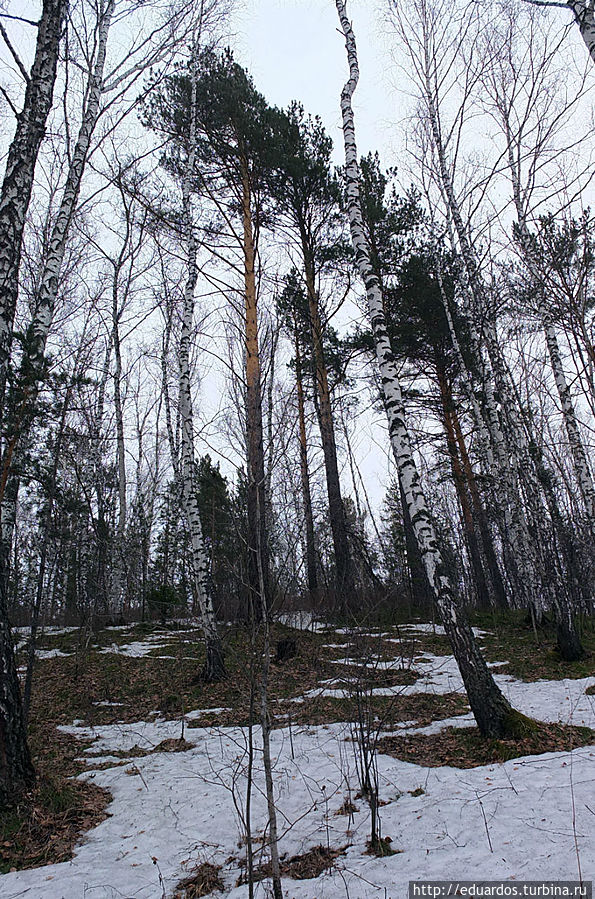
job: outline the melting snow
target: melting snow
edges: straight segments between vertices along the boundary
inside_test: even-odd
[[[279,728],[271,734],[282,853],[296,854],[321,843],[347,848],[334,869],[314,881],[283,880],[286,899],[377,899],[402,899],[409,879],[578,879],[577,852],[585,877],[595,870],[595,846],[592,839],[595,804],[595,747],[518,759],[472,769],[427,768],[381,755],[378,760],[383,834],[391,836],[398,855],[380,859],[364,854],[369,828],[369,811],[362,800],[352,818],[335,814],[347,796],[357,793],[356,768],[349,724],[333,724],[321,727]],[[152,899],[170,894],[185,872],[184,863],[208,861],[222,865],[229,899],[247,899],[248,886],[237,887],[240,828],[237,809],[245,797],[246,728],[184,728],[184,737],[193,748],[179,753],[157,752],[123,761],[112,753],[154,749],[161,741],[182,736],[182,721],[156,720],[89,727],[78,721],[62,730],[95,741],[83,755],[90,769],[84,776],[111,791],[110,817],[87,834],[70,862],[4,875],[1,895],[7,899],[72,899],[76,897]],[[517,709],[540,719],[595,726],[595,697],[584,694],[592,679],[522,683],[508,675],[496,674],[496,680]],[[438,695],[462,688],[453,657],[425,654],[422,675],[415,684],[375,690],[377,694],[433,692]],[[259,750],[252,810],[254,834],[265,833],[266,811]],[[466,715],[418,728],[401,721],[400,732],[436,733],[448,725],[470,726],[473,718]],[[117,648],[137,657],[155,647],[154,639]],[[205,708],[184,716],[189,720],[222,710]],[[257,897],[267,896],[265,881],[254,888]],[[325,689],[323,695],[342,696],[342,691]],[[104,770],[92,770],[106,761],[115,765]]]

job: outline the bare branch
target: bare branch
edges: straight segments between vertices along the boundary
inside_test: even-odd
[[[2,36],[26,83],[29,84],[30,78],[18,54],[13,46],[7,33],[2,23],[0,21],[0,33]]]

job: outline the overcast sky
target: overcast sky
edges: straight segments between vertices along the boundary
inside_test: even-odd
[[[238,55],[254,76],[257,85],[271,103],[284,106],[294,99],[301,100],[307,112],[320,115],[335,143],[337,163],[342,159],[339,100],[347,69],[343,36],[338,31],[338,18],[333,0],[255,0],[246,3],[236,17]],[[388,55],[384,52],[378,4],[373,0],[357,0],[349,4],[349,13],[354,23],[360,60],[361,78],[355,103],[360,151],[376,150],[385,151],[392,142],[389,124],[399,118],[398,101],[388,88],[387,65]]]

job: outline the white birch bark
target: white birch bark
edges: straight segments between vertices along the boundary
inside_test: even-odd
[[[359,189],[359,172],[352,98],[357,86],[359,74],[355,37],[347,15],[345,0],[336,0],[336,6],[345,40],[349,69],[349,78],[342,92],[341,101],[346,166],[345,170],[346,202],[352,240],[358,269],[365,286],[384,403],[387,414],[391,444],[415,535],[438,611],[450,640],[480,730],[486,735],[506,732],[512,710],[495,683],[480,652],[470,627],[455,602],[452,588],[446,573],[438,541],[422,488],[410,441],[398,371],[392,351],[386,325],[381,285],[372,265],[369,245],[364,226]]]
[[[595,525],[595,488],[584,445],[580,431],[569,386],[567,382],[561,357],[555,326],[547,309],[540,303],[540,308],[548,350],[555,382],[559,397],[574,466],[575,474],[590,523],[592,529]]]
[[[42,376],[45,348],[52,321],[58,289],[60,271],[67,243],[68,232],[76,206],[91,139],[97,120],[101,95],[108,34],[115,0],[101,1],[96,62],[87,85],[81,125],[70,164],[58,213],[51,234],[47,253],[44,259],[34,314],[28,328],[16,389],[10,397],[8,414],[4,415],[6,443],[1,465],[7,485],[1,496],[0,505],[3,523],[2,540],[9,540],[11,546],[18,491],[18,485],[11,471],[20,442],[26,441],[31,425],[31,415],[38,383]],[[3,354],[0,347],[0,362]]]
[[[567,5],[572,11],[574,15],[584,42],[591,58],[595,63],[595,3],[591,0],[568,0]]]
[[[500,411],[503,405],[507,405],[507,413],[512,416],[514,412],[504,401],[505,379],[497,377],[494,358],[488,341],[488,356],[483,352],[472,306],[479,308],[485,307],[483,286],[478,264],[457,199],[442,137],[435,91],[431,74],[435,68],[435,61],[430,56],[429,42],[425,39],[423,67],[425,100],[438,167],[440,187],[451,219],[463,262],[462,296],[471,352],[482,374],[482,383],[485,399],[485,419],[489,432],[495,466],[492,473],[503,511],[504,520],[501,532],[507,565],[519,604],[529,607],[543,608],[543,598],[536,553],[524,511],[520,504],[520,474],[518,450],[524,435],[519,433],[509,440],[503,429],[503,416]],[[524,465],[526,475],[531,465]]]
[[[34,62],[29,76],[22,110],[18,117],[16,131],[9,150],[0,198],[0,386],[4,383],[9,356],[18,291],[18,281],[24,223],[30,201],[37,155],[44,135],[47,118],[52,105],[63,16],[67,5],[65,0],[45,0],[40,17]]]
[[[33,377],[40,378],[46,342],[52,321],[58,289],[59,277],[64,257],[69,230],[76,207],[93,134],[99,115],[108,39],[115,0],[101,0],[98,12],[97,52],[94,65],[86,86],[81,123],[70,163],[59,209],[52,231],[40,281],[35,313],[29,327],[28,336],[30,344],[27,348]]]
[[[183,223],[186,235],[187,270],[179,351],[179,408],[181,420],[180,471],[180,493],[190,537],[193,595],[197,603],[207,650],[207,659],[204,674],[206,680],[217,680],[224,676],[223,658],[220,646],[213,603],[209,588],[209,559],[204,544],[195,473],[194,436],[190,355],[194,317],[195,291],[198,278],[197,253],[197,244],[192,213],[191,188],[196,162],[196,89],[197,73],[196,47],[193,47],[191,66],[191,117],[188,158],[182,184]]]
[[[576,478],[591,528],[595,527],[595,488],[580,430],[570,390],[566,378],[563,366],[555,327],[544,298],[545,287],[539,265],[535,261],[525,207],[522,201],[522,196],[519,169],[515,162],[508,120],[504,120],[504,127],[508,143],[509,170],[518,225],[519,242],[523,256],[531,274],[539,286],[537,297],[537,305],[545,336],[548,353],[560,402]]]

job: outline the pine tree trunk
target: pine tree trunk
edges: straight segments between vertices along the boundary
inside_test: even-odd
[[[298,407],[298,421],[300,452],[300,468],[302,496],[306,543],[306,565],[308,588],[311,601],[316,604],[318,597],[318,584],[314,527],[308,460],[307,437],[305,415],[305,402],[303,384],[303,374],[299,338],[296,325],[294,330],[296,367],[296,384]]]
[[[258,325],[258,296],[256,284],[256,262],[255,241],[252,214],[252,199],[248,163],[244,160],[242,164],[242,206],[245,302],[246,439],[247,457],[248,575],[251,602],[258,616],[264,616],[270,604],[269,589],[269,554],[266,515],[258,512],[266,509],[266,489],[263,432],[261,370]]]
[[[396,363],[393,355],[387,330],[380,284],[372,266],[363,221],[359,189],[359,175],[352,99],[359,77],[355,37],[346,13],[344,0],[335,1],[345,39],[350,75],[342,93],[341,102],[346,165],[345,171],[346,203],[357,266],[366,288],[367,299],[392,447],[415,533],[429,581],[432,587],[437,609],[452,647],[479,729],[484,736],[495,737],[507,733],[516,715],[496,684],[480,651],[470,626],[457,605],[446,571],[431,517],[423,493],[411,446]]]
[[[333,415],[326,362],[324,353],[322,325],[312,257],[304,230],[301,236],[304,260],[312,343],[314,354],[316,386],[318,400],[317,409],[324,458],[330,521],[335,559],[337,600],[341,611],[347,611],[349,607],[349,600],[354,598],[356,594],[352,558],[348,535],[347,524],[341,490]]]
[[[447,376],[441,361],[437,358],[436,367],[441,399],[443,423],[446,435],[447,446],[455,488],[461,510],[461,516],[474,578],[475,591],[480,606],[488,606],[492,604],[478,540],[467,485],[458,451],[452,416],[453,404],[451,390],[447,380]]]
[[[497,605],[501,608],[506,608],[508,604],[507,596],[487,516],[479,491],[456,408],[451,409],[451,419],[472,502],[475,517],[478,523],[481,536],[483,551],[486,561],[494,597]]]

